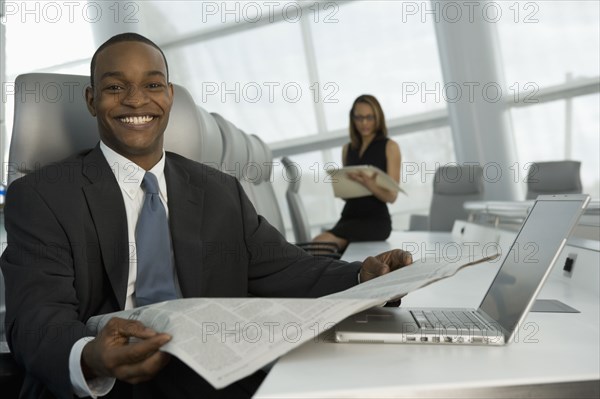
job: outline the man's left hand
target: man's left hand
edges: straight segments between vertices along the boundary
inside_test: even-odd
[[[369,257],[364,260],[360,272],[360,281],[364,282],[411,264],[412,262],[412,256],[409,252],[397,249],[382,253],[374,257]]]

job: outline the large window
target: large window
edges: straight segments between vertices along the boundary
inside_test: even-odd
[[[18,74],[38,71],[87,74],[89,61],[97,45],[116,33],[135,30],[162,45],[170,62],[172,81],[187,87],[198,104],[210,112],[218,112],[246,132],[257,134],[266,142],[278,146],[287,139],[292,158],[302,166],[304,177],[315,175],[315,164],[340,163],[340,145],[346,140],[349,108],[358,94],[369,93],[380,99],[392,132],[406,132],[393,137],[401,146],[404,164],[402,183],[409,194],[391,206],[396,230],[406,227],[409,213],[427,213],[431,194],[431,178],[436,166],[456,160],[450,127],[444,126],[446,103],[427,92],[438,92],[443,82],[433,16],[426,13],[433,7],[429,2],[385,1],[287,1],[265,2],[229,1],[164,1],[106,2],[11,2],[3,19],[6,46],[1,49],[6,64],[2,105],[5,109],[4,133],[11,134],[13,101],[9,86]],[[599,197],[599,94],[561,94],[562,87],[600,74],[599,1],[545,1],[493,2],[491,9],[502,8],[502,17],[492,24],[497,28],[502,62],[500,74],[507,84],[504,94],[531,89],[541,93],[547,86],[559,91],[557,100],[510,109],[519,163],[563,158],[581,160],[584,190]],[[336,222],[344,202],[333,198],[321,179],[307,178],[301,189],[314,226]],[[277,168],[275,184],[282,200],[286,184]],[[9,139],[5,136],[0,151],[6,162]],[[338,147],[327,149],[319,144],[328,140]],[[423,127],[412,128],[415,118]],[[407,10],[415,10],[419,13],[407,15]]]
[[[96,18],[94,8],[83,9],[84,2],[71,2],[69,7],[63,6],[58,2],[41,2],[7,2],[6,7],[15,11],[3,17],[6,30],[6,73],[9,80],[23,73],[59,67],[68,66],[73,62],[89,59],[96,48],[93,38],[93,22]]]
[[[283,21],[195,44],[178,47],[166,53],[172,64],[172,80],[184,83],[197,102],[207,110],[221,114],[247,133],[256,133],[267,142],[280,141],[309,134],[317,134],[317,128],[312,99],[312,94],[303,49],[299,24]]]
[[[590,193],[595,199],[600,199],[600,95],[596,94],[573,99],[572,110],[572,119],[570,127],[571,133],[571,139],[570,152],[565,154],[565,158],[569,159],[582,160],[582,181],[585,192]]]
[[[502,10],[507,18],[502,18],[498,26],[508,93],[513,94],[520,90],[531,91],[529,105],[511,110],[521,172],[526,173],[526,165],[530,162],[569,159],[582,161],[581,175],[584,191],[596,198],[600,198],[600,155],[599,98],[597,94],[571,98],[566,95],[565,99],[536,104],[536,96],[545,88],[552,86],[560,90],[560,86],[575,82],[583,78],[598,77],[600,73],[600,3],[596,1],[538,1],[534,2],[506,2]]]
[[[251,29],[265,21],[269,22],[283,21],[294,23],[299,23],[298,15],[300,6],[298,2],[289,0],[265,1],[210,1],[188,0],[171,0],[145,1],[122,1],[121,14],[124,20],[126,15],[131,16],[127,20],[131,23],[140,23],[147,32],[153,32],[161,43],[169,43],[209,34],[224,27],[248,25]],[[109,8],[115,5],[107,2]],[[311,13],[310,9],[303,13]]]
[[[519,182],[524,185],[529,162],[562,160],[563,159],[578,160],[582,162],[581,175],[584,192],[588,193],[595,198],[600,198],[599,176],[600,164],[599,160],[600,136],[600,95],[594,94],[567,100],[555,101],[538,105],[513,109],[512,114],[515,134],[518,144],[518,158],[521,164],[518,170],[520,175]]]
[[[600,12],[600,2],[583,0],[548,0],[538,1],[502,2],[503,17],[499,19],[498,26],[501,48],[504,60],[504,72],[508,85],[532,83],[540,87],[564,83],[568,74],[572,74],[572,78],[598,76],[600,72],[599,62],[600,34],[599,28]]]
[[[402,20],[404,5],[399,1],[369,1],[350,4],[341,8],[331,23],[313,23],[313,31],[319,78],[327,87],[323,95],[330,95],[330,101],[323,101],[328,129],[338,129],[347,127],[348,112],[353,100],[359,95],[366,93],[375,95],[384,107],[384,111],[389,119],[445,107],[444,102],[434,102],[430,96],[429,101],[423,101],[420,95],[411,95],[415,92],[421,93],[423,87],[434,88],[442,79],[434,28],[432,20],[423,21],[419,18],[409,18]],[[326,14],[322,12],[322,19],[326,18]]]

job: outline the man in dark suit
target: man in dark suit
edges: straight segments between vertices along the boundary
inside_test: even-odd
[[[136,272],[135,231],[144,195],[140,185],[147,172],[156,176],[161,200],[167,211],[173,265],[171,269],[178,297],[240,297],[245,296],[316,297],[352,287],[360,279],[365,281],[410,263],[410,254],[398,250],[371,257],[363,262],[347,263],[309,255],[289,243],[255,211],[236,179],[200,164],[163,150],[163,138],[173,99],[173,89],[168,80],[168,67],[163,52],[153,43],[140,35],[124,34],[113,37],[99,48],[92,59],[91,86],[86,93],[88,108],[97,119],[101,142],[97,147],[74,156],[53,166],[52,176],[43,168],[13,183],[8,192],[5,209],[8,244],[0,262],[6,282],[8,340],[16,360],[26,370],[23,397],[65,397],[107,394],[111,397],[249,397],[259,385],[260,375],[254,375],[219,392],[177,360],[158,349],[171,339],[134,321],[115,318],[93,339],[86,330],[85,322],[92,316],[136,306]]]

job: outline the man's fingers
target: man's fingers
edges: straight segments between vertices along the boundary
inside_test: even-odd
[[[400,250],[393,250],[392,253],[390,262],[388,263],[393,270],[405,266],[412,264],[412,257],[411,253],[406,251]]]
[[[376,277],[388,273],[390,270],[389,266],[374,257],[367,257],[363,263],[360,273],[361,281],[364,282]]]
[[[113,318],[106,325],[95,339],[90,342],[84,347],[82,355],[82,368],[87,379],[96,376],[116,376],[114,371],[123,366],[143,362],[155,355],[163,345],[171,340],[171,336],[167,334],[160,334],[136,321],[117,318]]]
[[[392,271],[412,263],[412,256],[409,252],[397,249],[395,250],[385,252],[374,257],[367,257],[363,263],[360,273],[360,281],[364,282]]]
[[[158,352],[161,347],[171,340],[171,336],[164,334],[158,334],[156,336],[116,348],[114,354],[114,359],[117,364],[131,364],[141,362]]]
[[[88,348],[92,352],[86,356],[85,362],[94,372],[93,374],[97,376],[109,376],[119,378],[120,374],[118,371],[127,366],[137,367],[151,359],[159,353],[159,349],[172,338],[166,334],[159,334],[153,337],[133,343],[125,343],[121,345],[107,345],[102,341],[96,342],[92,345],[89,344],[84,347],[84,353]]]
[[[404,266],[406,266],[412,263],[412,257],[411,253],[403,250],[395,249],[397,250],[388,251],[380,254],[376,256],[378,260],[390,266],[390,270],[395,270]]]

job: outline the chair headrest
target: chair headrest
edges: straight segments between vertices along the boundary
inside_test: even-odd
[[[433,186],[435,194],[446,195],[461,195],[482,193],[484,189],[483,180],[483,170],[481,166],[475,165],[447,165],[438,168],[435,173]]]
[[[576,161],[566,160],[562,161],[536,162],[530,165],[527,178],[528,190],[537,193],[561,194],[562,193],[581,193],[582,187],[580,173],[581,161]]]
[[[60,160],[84,149],[94,147],[99,140],[96,120],[88,111],[85,101],[85,90],[89,85],[89,76],[32,73],[18,76],[15,82],[15,104],[13,129],[9,153],[8,184],[27,173],[51,162]]]
[[[77,75],[35,73],[18,76],[15,83],[15,106],[13,130],[9,154],[8,184],[32,170],[67,157],[79,151],[94,147],[99,141],[97,122],[88,111],[85,100],[85,90],[89,85],[89,77]],[[205,161],[220,163],[222,151],[219,141],[220,134],[216,123],[206,111],[198,110],[189,92],[181,86],[174,84],[174,100],[165,134],[164,146],[166,150],[171,151],[200,162]]]

